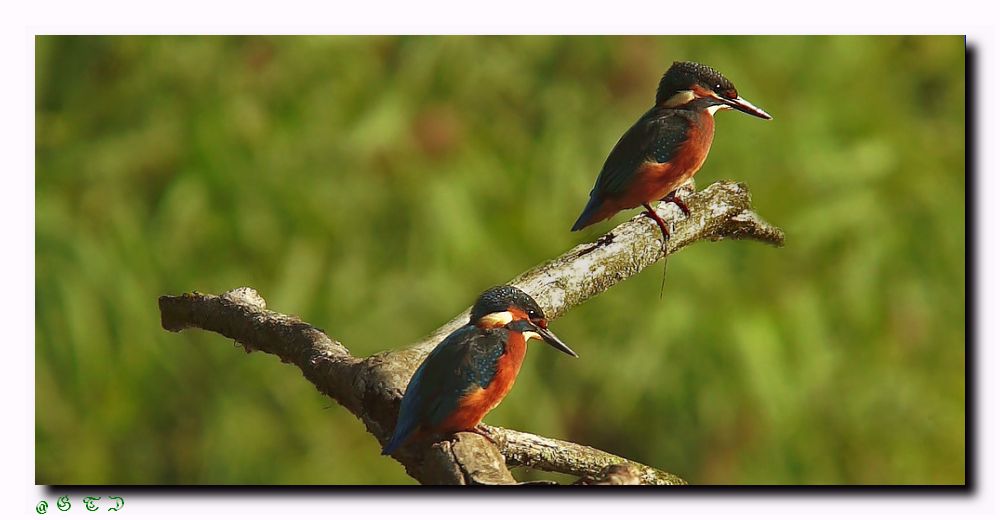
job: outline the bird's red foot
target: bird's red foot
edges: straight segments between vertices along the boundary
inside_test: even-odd
[[[678,206],[678,207],[686,217],[690,217],[691,213],[689,208],[685,202],[677,195],[677,191],[675,190],[662,199],[663,202],[670,203],[672,202]]]
[[[667,225],[663,220],[648,203],[643,203],[643,205],[647,211],[643,213],[653,219],[659,227],[663,236],[663,247],[664,253],[666,253],[667,247],[667,242],[669,239],[670,234],[668,230]]]
[[[470,432],[478,434],[489,440],[493,444],[499,446],[499,444],[481,424],[477,424]]]

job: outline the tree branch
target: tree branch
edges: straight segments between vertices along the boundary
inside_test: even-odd
[[[551,471],[589,478],[601,478],[603,473],[613,466],[621,466],[629,468],[634,474],[638,484],[663,485],[687,484],[684,480],[674,475],[588,446],[584,446],[561,440],[547,438],[536,435],[498,427],[484,426],[499,445],[508,465],[529,467],[546,471]]]
[[[251,288],[238,288],[219,296],[196,293],[159,297],[162,328],[176,332],[190,327],[216,332],[241,344],[248,352],[257,350],[278,356],[284,362],[298,366],[306,379],[362,420],[370,432],[384,444],[392,433],[401,397],[414,370],[439,341],[468,320],[466,310],[426,338],[402,350],[356,359],[342,344],[329,338],[323,331],[296,318],[267,310],[265,301]],[[507,466],[525,466],[583,477],[579,483],[684,484],[677,476],[586,446],[496,427],[487,427],[496,445],[477,434],[461,433],[431,446],[407,446],[394,454],[412,477],[425,484],[515,484]],[[659,228],[646,216],[639,215],[592,243],[578,246],[559,257],[527,271],[510,282],[534,297],[552,319],[646,268],[664,256]],[[667,256],[699,240],[750,239],[781,246],[784,234],[752,211],[749,193],[741,183],[718,182],[697,193],[688,190],[685,200],[692,213],[687,219],[674,204],[659,203],[657,210],[674,229],[667,246]]]

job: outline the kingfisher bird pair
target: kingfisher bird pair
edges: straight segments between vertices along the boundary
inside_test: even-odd
[[[523,362],[528,340],[539,339],[574,358],[578,355],[550,331],[544,312],[531,296],[512,286],[498,286],[485,291],[473,305],[468,323],[442,340],[416,370],[404,393],[394,433],[383,449],[383,454],[391,454],[404,444],[446,436],[462,431],[474,431],[490,437],[480,426],[481,419],[500,403],[510,390]],[[607,219],[622,210],[643,206],[662,232],[664,250],[669,238],[668,226],[650,205],[659,200],[676,203],[685,215],[690,215],[689,207],[676,195],[676,190],[695,175],[705,161],[714,137],[714,114],[720,110],[734,109],[762,119],[771,119],[770,115],[739,96],[732,82],[711,67],[691,62],[675,62],[662,77],[657,90],[655,104],[619,139],[606,160],[584,209],[571,229],[576,231]]]

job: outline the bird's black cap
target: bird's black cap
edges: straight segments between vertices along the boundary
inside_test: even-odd
[[[509,285],[503,285],[490,288],[481,294],[472,308],[470,317],[472,321],[476,321],[489,314],[506,311],[513,306],[524,310],[530,315],[545,319],[544,313],[535,300],[529,295],[517,288]]]
[[[733,83],[716,70],[708,66],[694,62],[686,61],[679,61],[674,63],[665,73],[661,79],[657,92],[656,103],[660,104],[682,90],[687,90],[696,84],[729,98],[734,98],[738,95]]]

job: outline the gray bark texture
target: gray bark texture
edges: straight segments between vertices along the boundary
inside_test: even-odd
[[[354,357],[346,347],[317,328],[294,317],[267,310],[264,299],[252,288],[243,287],[215,296],[196,292],[158,298],[163,329],[176,332],[193,327],[214,332],[238,342],[247,350],[269,353],[300,368],[305,378],[360,419],[383,445],[392,434],[402,395],[414,370],[439,341],[468,320],[468,309],[420,341],[403,348],[362,358]],[[699,240],[752,239],[781,247],[784,233],[752,212],[750,193],[740,182],[720,181],[697,193],[690,185],[680,191],[692,214],[686,218],[675,204],[660,203],[654,208],[674,230],[664,251],[660,230],[649,216],[637,215],[594,242],[581,245],[508,281],[533,296],[551,320],[559,317],[577,305],[636,274],[663,258]],[[494,443],[479,434],[462,432],[434,444],[404,446],[393,455],[413,478],[424,484],[517,484],[508,467],[524,466],[581,477],[577,484],[685,484],[683,478],[586,446],[492,426],[484,426]]]

